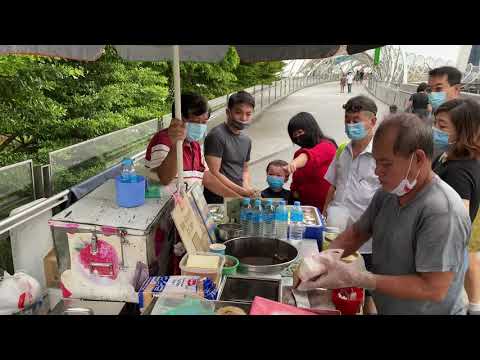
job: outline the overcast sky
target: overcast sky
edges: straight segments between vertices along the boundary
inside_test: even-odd
[[[451,60],[456,63],[459,50],[462,45],[400,45],[405,52],[409,52],[428,57],[429,56],[436,58],[442,58],[446,60]]]

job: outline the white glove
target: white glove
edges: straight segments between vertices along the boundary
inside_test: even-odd
[[[331,255],[326,255],[328,256],[317,257],[317,261],[321,263],[316,267],[322,270],[319,277],[303,281],[298,285],[298,290],[306,290],[318,288],[337,289],[335,288],[357,287],[372,290],[376,289],[376,282],[374,274],[366,271],[359,271],[357,267],[354,263],[346,263],[339,259]]]
[[[329,249],[305,258],[301,262],[298,268],[297,273],[298,278],[302,281],[307,281],[317,277],[327,272],[327,270],[324,264],[320,259],[326,257],[334,259],[340,259],[343,253],[344,249]]]

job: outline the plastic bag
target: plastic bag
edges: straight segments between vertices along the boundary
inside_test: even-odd
[[[29,307],[38,301],[41,296],[41,286],[37,280],[27,274],[20,272],[11,275],[4,271],[4,277],[2,281],[0,281],[0,315],[8,315],[16,313]]]
[[[350,214],[347,208],[340,206],[330,206],[327,210],[327,226],[332,227],[337,227],[342,233],[347,228],[350,222]]]

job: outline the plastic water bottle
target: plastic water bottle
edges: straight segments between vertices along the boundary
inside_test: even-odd
[[[292,210],[291,216],[290,237],[291,242],[300,242],[303,238],[305,227],[303,223],[303,211],[300,202],[296,201]]]
[[[133,160],[129,158],[124,158],[122,161],[121,181],[126,183],[135,182],[136,180],[136,172],[135,172]]]
[[[264,230],[264,235],[265,237],[274,238],[276,237],[275,226],[275,209],[273,205],[272,199],[268,199],[266,205],[263,210]]]
[[[242,202],[241,208],[240,211],[240,222],[242,234],[244,236],[250,236],[251,234],[251,221],[252,211],[251,202],[250,198],[244,198]]]
[[[281,240],[287,240],[288,238],[288,212],[286,206],[286,201],[282,200],[277,208],[276,207],[275,214],[275,223],[276,237]]]
[[[259,237],[263,237],[264,235],[264,228],[263,211],[260,199],[256,199],[254,207],[252,213],[252,221],[253,227],[252,236]]]

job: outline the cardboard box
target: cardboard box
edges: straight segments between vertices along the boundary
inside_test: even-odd
[[[47,255],[45,256],[43,261],[44,265],[44,271],[46,283],[46,288],[59,288],[60,282],[60,276],[58,268],[57,259],[55,249],[51,249]]]

